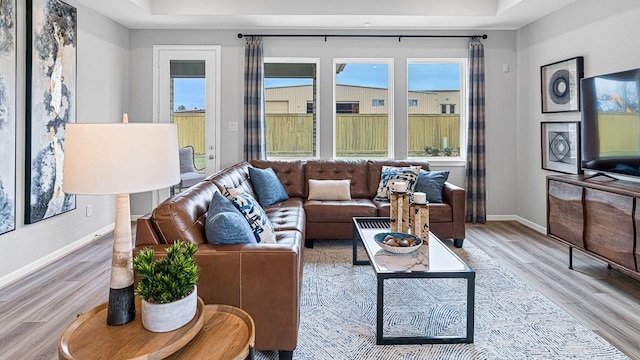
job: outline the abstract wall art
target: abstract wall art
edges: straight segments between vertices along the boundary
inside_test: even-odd
[[[570,174],[578,174],[582,173],[580,157],[580,122],[541,122],[542,151],[542,169],[547,170]]]
[[[16,157],[16,51],[16,0],[1,0],[0,5],[0,235],[15,229],[15,211]]]
[[[541,84],[542,106],[542,113],[572,112],[576,111],[580,111],[580,79],[582,79],[584,74],[583,69],[584,58],[580,56],[573,58],[542,66],[541,67]]]
[[[65,131],[66,123],[76,123],[76,91],[77,13],[75,8],[61,1],[55,0],[27,0],[27,50],[26,115],[25,188],[25,223],[30,224],[75,209],[76,200],[74,195],[66,194],[62,191]]]

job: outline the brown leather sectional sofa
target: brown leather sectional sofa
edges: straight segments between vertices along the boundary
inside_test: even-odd
[[[312,239],[349,239],[352,235],[352,216],[389,216],[389,203],[374,200],[383,165],[398,166],[421,165],[423,169],[429,170],[428,162],[401,160],[368,161],[364,160],[316,160],[284,162],[260,160],[240,163],[224,169],[162,203],[150,213],[137,220],[136,249],[149,246],[154,248],[158,256],[162,256],[166,246],[176,240],[189,241],[199,245],[196,260],[201,269],[198,293],[205,303],[228,304],[242,308],[252,316],[256,325],[256,350],[279,350],[281,358],[290,358],[297,345],[303,262],[303,243],[312,246]],[[212,245],[207,243],[204,226],[207,210],[214,193],[224,189],[240,187],[255,196],[247,171],[251,165],[260,168],[272,167],[290,198],[265,209],[276,234],[277,244]],[[453,238],[460,247],[465,236],[464,212],[465,191],[454,185],[446,183],[443,193],[443,204],[432,204],[430,208],[430,226],[434,234],[443,239]],[[308,194],[307,179],[332,180],[351,179],[351,200],[339,201],[306,200]]]

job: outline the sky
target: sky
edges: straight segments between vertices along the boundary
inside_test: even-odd
[[[205,78],[176,78],[174,81],[174,110],[175,112],[180,105],[184,105],[186,109],[205,109]]]
[[[460,73],[459,64],[431,64],[408,64],[409,91],[432,90],[460,90]],[[349,63],[337,77],[337,83],[343,85],[363,86],[384,88],[388,88],[388,64],[357,64]],[[204,109],[205,89],[204,79],[179,79],[174,79],[174,112],[180,105],[184,105],[186,109]],[[265,79],[265,88],[301,85],[308,85],[312,83],[311,79]]]
[[[408,64],[409,91],[430,90],[459,90],[460,86],[460,69],[458,64]],[[337,83],[343,85],[366,86],[384,88],[388,87],[388,64],[354,64],[352,63],[347,65],[343,71],[337,75]],[[311,84],[311,80],[299,79],[265,79],[265,88],[298,85],[306,85]]]

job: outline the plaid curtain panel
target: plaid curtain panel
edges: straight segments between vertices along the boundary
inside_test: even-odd
[[[481,223],[486,223],[486,189],[485,182],[486,178],[485,163],[485,77],[484,46],[478,38],[472,38],[469,43],[469,114],[466,175],[466,222]]]
[[[245,48],[244,91],[244,127],[245,131],[244,152],[246,160],[259,160],[266,159],[265,129],[266,125],[264,113],[263,78],[263,50],[262,37],[254,36],[247,36]]]

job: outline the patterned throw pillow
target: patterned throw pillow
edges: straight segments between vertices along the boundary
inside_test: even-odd
[[[240,189],[229,188],[225,188],[224,194],[244,216],[248,222],[258,242],[268,244],[275,244],[275,234],[271,223],[263,209],[255,199],[249,194]]]
[[[382,166],[381,173],[381,177],[375,198],[375,200],[389,200],[390,186],[392,182],[398,180],[407,182],[407,192],[412,193],[414,189],[421,167],[421,166],[398,167],[386,166]]]

